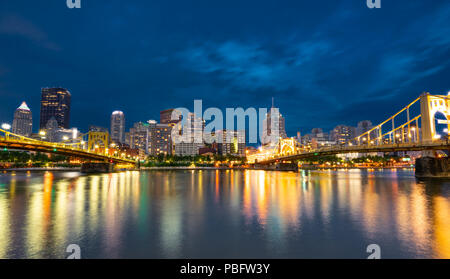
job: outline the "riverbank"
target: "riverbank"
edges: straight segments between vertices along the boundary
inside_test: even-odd
[[[267,170],[262,168],[242,167],[201,167],[179,166],[169,166],[165,167],[141,167],[138,171],[144,171],[167,170]],[[416,167],[412,166],[400,166],[378,167],[320,167],[308,166],[299,167],[299,170],[327,170],[348,169],[346,170],[355,169],[366,169],[370,170],[393,169],[410,169],[412,170]],[[81,171],[81,167],[76,167],[68,168],[61,167],[57,168],[19,168],[1,169],[0,172],[20,172],[37,171],[35,172],[44,171]]]
[[[61,167],[49,168],[45,167],[43,168],[17,168],[1,169],[0,171],[3,172],[19,172],[38,171],[79,171],[82,169],[79,167],[71,167],[69,168],[65,167]]]
[[[201,167],[195,166],[197,167],[183,166],[167,166],[165,167],[141,167],[140,170],[237,170],[250,169],[252,168],[244,167]]]
[[[373,170],[392,169],[415,169],[415,166],[392,166],[372,167],[363,166],[365,167],[358,166],[348,167],[329,167],[303,166],[298,168],[301,170],[327,170],[346,169],[350,169]]]
[[[248,167],[188,167],[190,166],[182,167],[173,167],[166,166],[168,167],[141,167],[140,170],[271,170],[269,169],[258,168]],[[364,169],[368,170],[395,169],[414,169],[414,166],[396,166],[374,167],[322,167],[306,166],[304,167],[299,167],[299,170],[325,170],[348,169]]]

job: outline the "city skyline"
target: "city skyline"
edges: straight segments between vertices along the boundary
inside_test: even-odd
[[[0,38],[3,48],[0,58],[0,93],[4,99],[0,107],[0,120],[12,123],[11,109],[24,100],[35,112],[38,107],[39,88],[47,86],[60,86],[69,89],[77,100],[72,105],[72,114],[79,116],[70,123],[77,128],[90,126],[88,115],[98,120],[98,125],[109,127],[109,113],[118,109],[127,114],[127,127],[142,119],[158,119],[160,110],[175,107],[188,107],[194,99],[202,99],[207,107],[269,107],[271,98],[275,97],[277,105],[286,117],[286,132],[294,136],[299,129],[304,133],[316,127],[332,130],[337,124],[355,125],[354,114],[378,124],[405,101],[425,91],[442,95],[450,90],[445,80],[450,72],[448,62],[449,50],[446,44],[450,31],[443,23],[450,13],[450,5],[444,1],[411,4],[409,0],[386,4],[386,9],[369,10],[364,3],[331,3],[325,8],[319,3],[311,1],[284,6],[264,2],[237,4],[233,2],[222,4],[200,1],[192,7],[180,2],[177,8],[163,3],[121,3],[115,0],[108,5],[100,2],[86,1],[81,9],[67,9],[63,3],[45,3],[45,10],[53,16],[33,12],[43,7],[39,4],[21,1],[7,2],[0,14]],[[223,19],[226,14],[218,12],[222,7],[236,12],[233,24]],[[105,17],[100,24],[92,20],[106,8]],[[265,19],[268,10],[273,11],[272,26]],[[400,27],[391,28],[400,16]],[[85,39],[98,42],[94,44],[85,44]],[[52,24],[55,20],[66,23],[59,25]],[[401,16],[406,6],[408,16]]]
[[[109,114],[109,122],[107,126],[99,125],[97,121],[92,121],[85,127],[76,127],[70,124],[70,128],[80,128],[87,131],[92,127],[100,127],[106,129],[110,134],[113,140],[113,141],[120,142],[112,135],[114,134],[113,129],[120,129],[117,126],[117,123],[113,125],[113,118],[116,122],[116,114],[120,114],[122,119],[123,120],[119,120],[126,123],[124,124],[120,124],[120,128],[123,137],[125,137],[126,132],[133,128],[134,124],[151,121],[155,121],[159,124],[170,124],[171,127],[178,121],[169,121],[167,118],[168,111],[170,113],[176,109],[172,108],[170,109],[159,110],[159,114],[160,122],[154,119],[158,118],[148,119],[141,119],[128,125],[124,116],[124,112],[116,110]],[[280,114],[280,133],[284,136],[282,137],[295,138],[299,131],[300,133],[305,135],[314,134],[314,130],[317,129],[324,130],[316,127],[309,130],[299,130],[295,131],[295,134],[287,134],[285,130],[285,117]],[[359,120],[354,123],[358,125],[352,125],[336,124],[329,130],[325,129],[326,130],[325,134],[331,134],[335,128],[341,126],[352,127],[356,129],[359,127],[357,126],[363,122],[372,122],[369,120]],[[35,129],[36,126],[32,125],[33,127],[32,132],[38,133],[41,131],[46,129],[45,126],[39,129]],[[42,122],[42,114],[40,110],[40,117],[38,120],[34,119],[31,121]],[[5,121],[0,121],[2,123],[8,124],[12,126],[13,121],[9,122]],[[45,88],[48,89],[63,89],[68,91],[66,92],[71,92],[64,88],[59,87],[57,88]],[[266,116],[270,119],[270,108],[269,112]],[[355,132],[354,135],[356,136],[362,133]],[[32,111],[27,105],[27,110]],[[272,108],[276,108],[273,103],[272,104]],[[259,129],[265,130],[264,126]],[[27,102],[23,101],[21,106]],[[267,119],[263,122],[266,123]],[[41,97],[41,103],[42,101],[42,95]],[[272,102],[274,101],[272,97]],[[69,111],[70,114],[70,108]]]
[[[157,259],[142,267],[152,276],[214,278],[287,278],[278,273],[284,270],[298,277],[303,259],[450,259],[450,41],[450,1],[372,0],[282,0],[202,0],[184,1],[66,0],[44,1],[14,0],[0,3],[0,227],[0,259]]]

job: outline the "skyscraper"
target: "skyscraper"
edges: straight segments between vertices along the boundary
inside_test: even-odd
[[[332,141],[333,141],[337,144],[344,144],[354,139],[356,132],[356,131],[355,127],[348,126],[344,125],[338,125],[331,131],[331,135],[330,136]]]
[[[32,131],[32,115],[31,111],[25,102],[23,102],[20,107],[17,108],[14,114],[14,118],[12,127],[12,131],[13,133],[29,137],[31,135]]]
[[[42,88],[41,93],[41,100],[40,123],[40,129],[45,129],[47,122],[53,117],[57,120],[59,128],[69,128],[70,122],[70,112],[71,96],[70,92],[66,89],[62,88]]]
[[[273,143],[274,140],[278,141],[278,139],[271,138],[274,136],[278,133],[278,137],[285,138],[287,138],[287,136],[285,128],[285,120],[281,113],[277,112],[276,112],[273,101],[272,99],[272,107],[270,111],[266,114],[266,118],[263,122],[263,136],[262,140],[263,140],[262,144],[268,144]]]
[[[121,111],[114,111],[111,116],[111,129],[110,127],[111,140],[116,143],[124,143],[125,141],[125,117],[123,112]]]
[[[149,125],[149,145],[148,150],[149,154],[154,155],[161,155],[159,154],[169,155],[172,153],[171,128],[170,124],[158,124],[155,120],[150,120],[147,122]]]
[[[149,123],[138,122],[134,124],[132,128],[130,128],[129,135],[127,142],[133,150],[134,149],[139,149],[141,155],[142,154],[143,155],[148,154],[149,140]]]
[[[176,126],[172,129],[181,129],[175,132],[179,132],[180,138],[172,138],[174,145],[174,151],[175,155],[188,156],[194,156],[199,154],[199,149],[204,145],[203,136],[203,132],[205,125],[205,121],[201,117],[197,116],[193,113],[189,113],[186,120],[185,118],[178,127]]]

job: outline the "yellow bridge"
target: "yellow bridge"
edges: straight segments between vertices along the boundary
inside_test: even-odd
[[[110,155],[105,152],[100,152],[82,149],[82,143],[75,143],[71,144],[63,143],[56,143],[37,140],[11,133],[5,130],[0,129],[0,148],[32,151],[57,154],[84,159],[91,161],[98,161],[103,162],[125,164],[132,165],[136,164],[136,161],[119,155]]]
[[[262,148],[259,152],[251,155],[247,158],[250,163],[267,164],[282,162],[290,162],[316,156],[332,155],[350,153],[368,153],[385,152],[408,151],[430,151],[431,155],[433,151],[442,150],[450,150],[449,136],[448,135],[450,128],[450,96],[438,95],[433,95],[425,93],[398,112],[370,130],[344,144],[332,146],[308,146],[300,145],[294,138],[280,139],[278,143],[267,147]],[[438,131],[440,127],[443,131]]]

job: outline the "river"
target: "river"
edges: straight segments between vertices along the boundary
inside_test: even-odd
[[[412,170],[340,170],[285,172],[246,170],[166,170],[138,171],[93,175],[84,175],[77,172],[5,172],[0,174],[0,258],[67,258],[66,248],[70,243],[80,246],[82,258],[368,258],[367,245],[379,244],[382,258],[450,258],[450,180],[417,181]]]

